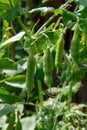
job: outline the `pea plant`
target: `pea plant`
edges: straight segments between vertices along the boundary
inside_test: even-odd
[[[82,86],[82,80],[87,70],[87,18],[86,14],[87,10],[87,4],[86,0],[67,0],[57,8],[51,7],[46,7],[46,2],[50,0],[42,0],[40,5],[36,8],[30,8],[30,5],[27,7],[22,4],[27,1],[21,0],[0,0],[0,130],[63,130],[87,130],[87,107],[86,103],[73,103],[72,97],[78,93]],[[41,22],[38,18],[36,22],[34,20],[35,15],[39,15],[43,18],[49,17],[39,28],[39,25]],[[67,52],[65,48],[66,44],[69,44],[69,48]],[[68,29],[72,35],[66,36]],[[66,38],[70,38],[69,43],[66,43]],[[70,10],[74,3],[74,8],[73,11]]]

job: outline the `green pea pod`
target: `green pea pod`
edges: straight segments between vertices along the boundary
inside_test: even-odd
[[[78,64],[79,52],[79,32],[78,25],[74,31],[73,37],[71,41],[71,43],[70,52],[74,62],[77,64]]]
[[[34,87],[34,76],[35,68],[36,60],[34,56],[35,55],[30,54],[28,58],[27,66],[26,77],[26,87],[28,96],[28,100],[30,95],[30,94],[32,90]]]
[[[53,68],[53,59],[52,54],[49,48],[44,52],[43,61],[43,68],[44,76],[44,80],[45,84],[49,87],[51,87],[53,80],[52,76]]]
[[[57,71],[60,69],[63,56],[64,52],[64,38],[63,33],[61,33],[56,45],[56,50],[55,61],[55,65],[57,69]]]

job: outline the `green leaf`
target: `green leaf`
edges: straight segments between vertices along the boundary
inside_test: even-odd
[[[0,117],[0,128],[2,128],[6,123],[7,119],[6,115],[2,117]]]
[[[78,2],[79,7],[82,9],[86,7],[87,7],[87,0],[77,0]]]
[[[35,130],[36,120],[36,116],[34,115],[30,117],[26,117],[22,119],[21,120],[23,130]]]
[[[62,9],[55,9],[54,11],[55,15],[62,14]]]
[[[44,3],[50,0],[42,0],[42,3]]]
[[[3,35],[3,23],[4,22],[0,21],[0,42],[1,42]]]
[[[81,86],[81,82],[78,82],[72,86],[72,94],[76,94],[78,92],[82,85]],[[62,88],[62,98],[66,99],[64,98],[67,97],[68,97],[70,86],[66,86]]]
[[[23,0],[12,0],[12,2],[15,6],[19,5],[19,3]]]
[[[24,36],[25,32],[23,31],[10,38],[0,45],[0,49],[5,48],[11,45],[15,42],[18,41]]]
[[[3,13],[5,14],[2,16],[2,20],[13,21],[19,16],[23,14],[24,13],[23,9],[19,6],[15,7],[14,7],[10,9]]]
[[[86,17],[87,19],[87,7],[85,8],[80,12],[82,13],[79,13],[79,17],[84,18],[82,19],[83,23],[86,19],[87,22]]]
[[[1,117],[8,114],[13,111],[14,111],[16,107],[8,104],[0,104],[0,117]]]
[[[9,4],[8,0],[3,0],[5,1],[1,0],[0,1],[0,11],[3,10],[4,11],[5,10],[9,10],[11,8]]]
[[[18,76],[14,76],[7,78],[6,77],[5,83],[10,86],[20,88],[25,88],[25,75],[16,75]]]
[[[35,42],[35,44],[36,44],[39,51],[45,50],[47,47],[47,42],[48,44],[49,45],[48,41],[47,41],[47,37],[46,37],[47,35],[49,39],[49,43],[50,42],[55,45],[56,41],[57,42],[59,34],[60,31],[58,30],[54,30],[56,31],[48,31],[44,33],[46,34],[42,34],[36,39],[35,40],[33,43]],[[45,35],[46,35],[46,36],[45,37]]]
[[[9,4],[8,0],[2,1],[4,0],[0,0],[0,19],[2,19],[2,17],[7,10],[11,9],[10,5]]]
[[[81,81],[83,79],[86,72],[87,72],[87,66],[84,65],[84,66],[79,68],[79,69],[76,70],[74,68],[73,73],[72,72],[70,77],[69,80],[73,80],[73,81]],[[83,59],[81,61],[82,61]],[[75,70],[75,71],[74,70]]]
[[[87,45],[83,45],[85,46],[81,48],[79,52],[79,58],[80,58],[82,59],[80,60],[87,59]]]
[[[35,8],[29,11],[29,13],[34,13],[32,12],[40,11],[45,13],[46,12],[53,12],[54,10],[54,8],[52,7],[42,7],[40,8]]]
[[[23,102],[24,101],[22,97],[14,95],[9,94],[8,92],[1,88],[0,89],[0,98],[3,102],[7,103],[12,104],[19,102]]]
[[[21,67],[25,70],[27,67],[27,58],[23,58],[17,61],[19,62],[17,62],[20,66],[21,64]]]
[[[45,45],[46,41],[46,38],[43,34],[37,38],[35,42],[37,46],[38,50],[42,51],[42,50],[46,49],[46,43]]]
[[[58,38],[60,31],[61,30],[56,30],[54,31],[50,31],[46,32],[46,34],[49,38],[51,42],[51,43],[55,45],[58,40],[59,36]]]
[[[52,87],[48,89],[47,90],[48,93],[54,95],[62,93],[61,92],[61,88],[53,87]]]
[[[64,12],[62,13],[63,19],[63,23],[69,28],[71,28],[76,22],[76,14],[73,12],[71,12],[67,10],[63,9],[62,11]]]
[[[6,74],[8,76],[12,76],[22,72],[23,70],[21,66],[17,63],[10,59],[0,59],[0,74]]]

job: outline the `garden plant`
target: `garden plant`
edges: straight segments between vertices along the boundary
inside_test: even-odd
[[[34,8],[33,1],[34,0],[30,0],[30,4],[24,5],[29,0],[0,0],[0,130],[87,130],[87,106],[86,101],[79,103],[73,101],[73,96],[75,96],[83,86],[82,81],[87,71],[87,0],[67,0],[63,3],[57,8],[51,7],[46,6],[46,2],[53,1],[55,0],[42,0],[38,6]],[[68,29],[71,34],[66,37],[67,31]],[[69,48],[67,51],[65,47],[67,45],[65,44],[69,44]],[[40,18],[35,21],[35,16],[40,16]],[[41,22],[41,18],[46,18],[42,24]],[[66,42],[66,38],[69,38],[69,43]],[[69,9],[73,6],[73,10]]]

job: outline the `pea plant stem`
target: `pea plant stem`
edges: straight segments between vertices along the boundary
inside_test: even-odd
[[[42,88],[41,81],[38,80],[37,82],[38,84],[38,88],[39,92],[38,90],[39,94],[39,99],[41,107],[43,106],[43,95]]]
[[[42,33],[42,31],[44,28],[45,27],[54,19],[55,15],[54,13],[49,19],[49,20],[46,21],[38,30],[35,34],[35,36],[39,34],[41,31]]]
[[[17,33],[14,27],[12,22],[10,23],[11,25],[11,27],[14,34],[16,35]],[[23,43],[21,39],[19,42],[23,47]]]
[[[26,27],[21,20],[19,16],[17,19],[19,24],[24,31],[25,31],[26,35],[30,38],[30,35]]]
[[[70,86],[68,96],[68,108],[70,112],[71,107],[72,95],[72,82],[70,82]]]

